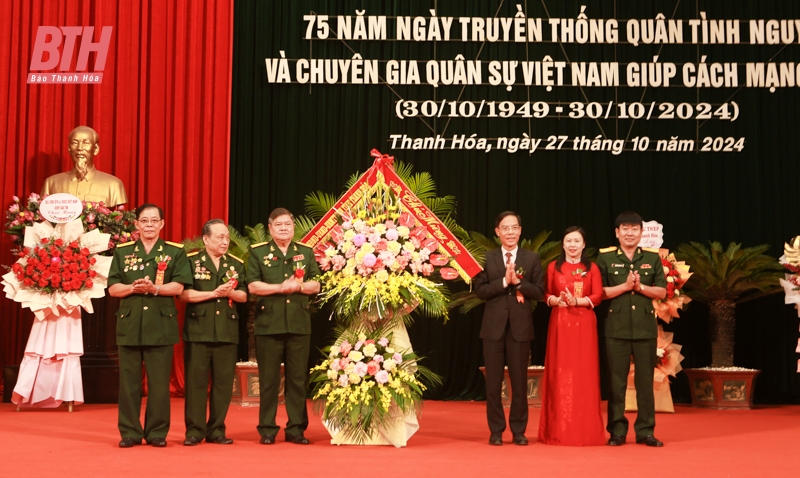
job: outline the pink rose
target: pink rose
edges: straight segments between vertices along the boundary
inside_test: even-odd
[[[380,371],[380,365],[375,360],[371,361],[367,364],[367,370],[368,374],[373,376],[377,374],[376,373]]]

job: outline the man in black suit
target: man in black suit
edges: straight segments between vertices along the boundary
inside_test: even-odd
[[[502,445],[502,434],[506,427],[506,421],[501,399],[504,366],[508,367],[512,396],[509,423],[513,436],[513,443],[517,445],[528,445],[525,435],[528,419],[527,388],[527,366],[530,353],[530,342],[534,336],[531,301],[542,299],[544,295],[543,274],[538,253],[519,248],[518,244],[522,229],[520,216],[513,212],[507,211],[500,214],[496,220],[495,232],[503,247],[486,252],[484,270],[475,277],[474,284],[476,295],[486,302],[480,334],[482,340],[486,372],[487,418],[491,434],[489,440],[489,445]]]

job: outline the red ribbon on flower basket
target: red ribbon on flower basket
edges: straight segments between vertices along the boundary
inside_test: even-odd
[[[429,234],[441,247],[439,252],[451,258],[453,268],[442,268],[441,274],[444,279],[454,279],[460,275],[467,282],[483,269],[458,239],[409,189],[393,169],[394,157],[380,152],[373,148],[370,154],[375,159],[371,168],[365,172],[300,241],[315,250],[315,256],[322,258],[328,239],[340,233],[336,217],[337,211],[348,211],[363,199],[364,195],[380,180],[390,187],[401,203],[406,214],[401,222],[405,223],[407,217],[419,241]]]

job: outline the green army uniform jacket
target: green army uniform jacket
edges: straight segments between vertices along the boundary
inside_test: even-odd
[[[230,300],[224,297],[193,303],[187,303],[183,335],[183,340],[187,342],[217,342],[239,344],[239,315],[236,308],[236,301],[229,305]],[[210,256],[205,250],[187,254],[194,280],[193,284],[186,287],[199,291],[212,291],[235,277],[238,283],[235,289],[247,292],[243,260],[230,254],[222,255],[219,260],[219,271],[215,266]]]
[[[285,257],[280,249],[272,240],[268,242],[252,245],[248,262],[246,279],[248,283],[259,281],[271,284],[279,284],[291,276],[298,267],[304,267],[304,280],[316,279],[321,273],[312,249],[299,243],[291,242]],[[255,335],[270,335],[287,333],[298,334],[311,334],[310,303],[310,296],[298,292],[290,295],[278,294],[258,297],[255,322]]]
[[[179,334],[175,296],[154,296],[150,294],[133,294],[122,299],[117,314],[116,334],[117,345],[128,346],[159,345],[170,345],[178,342]],[[115,250],[109,274],[108,287],[118,283],[131,284],[136,280],[147,276],[155,283],[159,259],[167,262],[163,283],[177,282],[187,285],[192,285],[192,275],[183,245],[158,239],[148,255],[140,240],[118,245]]]
[[[609,312],[605,322],[605,337],[636,340],[657,338],[657,326],[652,299],[647,297],[636,291],[622,294],[608,301]],[[650,286],[666,287],[666,281],[661,260],[656,249],[638,247],[631,261],[622,250],[616,247],[611,247],[606,249],[601,249],[597,262],[602,278],[603,287],[611,287],[624,283],[631,271],[639,271],[641,285]]]

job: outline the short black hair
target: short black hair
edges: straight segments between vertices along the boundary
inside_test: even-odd
[[[618,228],[622,225],[626,224],[643,226],[643,220],[641,216],[635,212],[631,211],[627,211],[620,214],[616,219],[615,224],[616,228]]]
[[[202,235],[205,236],[210,236],[211,234],[211,226],[215,225],[216,224],[220,224],[225,225],[225,222],[221,219],[217,218],[209,220],[205,223],[202,229]]]
[[[136,215],[137,221],[142,213],[147,209],[153,208],[158,209],[159,217],[162,221],[164,218],[164,213],[162,209],[156,205],[151,203],[146,203],[139,206],[136,210]]]
[[[509,216],[515,216],[517,219],[519,227],[520,226],[522,226],[522,222],[521,217],[520,215],[512,211],[504,211],[499,214],[495,222],[495,227],[498,228],[503,219]]]

